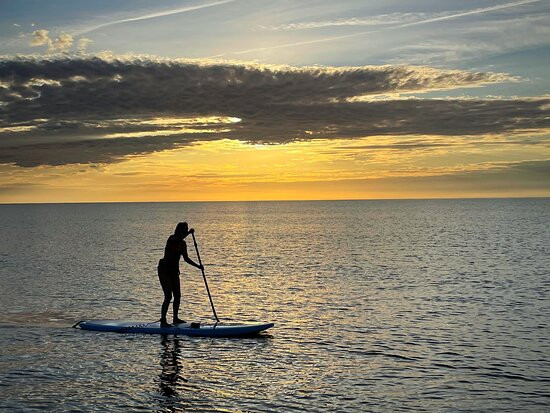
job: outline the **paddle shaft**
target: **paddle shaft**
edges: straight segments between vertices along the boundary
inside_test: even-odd
[[[193,240],[198,260],[202,268],[201,269],[202,274],[206,288],[210,302],[213,312],[215,318],[218,323],[220,321],[217,315],[211,295],[207,281],[201,259],[198,247],[194,233],[192,233]]]

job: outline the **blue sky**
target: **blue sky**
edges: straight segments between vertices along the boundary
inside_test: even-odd
[[[45,47],[30,47],[33,30],[46,29],[52,38],[64,33],[74,36],[73,51],[81,37],[92,40],[85,50],[90,53],[102,52],[148,54],[166,57],[201,58],[214,57],[299,66],[308,65],[353,66],[391,64],[412,64],[485,71],[502,71],[523,77],[524,82],[502,86],[452,92],[462,94],[538,95],[548,92],[550,84],[545,72],[550,62],[550,0],[494,1],[434,0],[398,1],[317,0],[305,1],[271,0],[143,1],[1,1],[0,26],[1,54],[45,53]]]

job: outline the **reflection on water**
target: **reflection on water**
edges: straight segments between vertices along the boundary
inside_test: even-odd
[[[161,340],[162,348],[160,354],[160,360],[161,372],[159,376],[159,393],[162,397],[161,402],[161,407],[167,411],[172,412],[178,411],[176,407],[178,392],[178,383],[188,381],[182,376],[181,357],[181,350],[180,339],[174,336],[162,335]]]
[[[181,369],[180,362],[181,352],[180,339],[176,337],[171,337],[167,335],[162,335],[161,337],[162,350],[160,356],[160,364],[162,369],[160,374],[159,389],[160,395],[170,398],[171,397],[177,396],[177,387],[179,381],[186,382],[187,380],[180,375]]]
[[[172,335],[161,335],[160,340],[160,351],[157,358],[161,369],[158,375],[156,394],[151,397],[153,403],[158,405],[161,412],[179,412],[192,410],[201,411],[226,411],[220,399],[227,398],[227,410],[231,410],[234,400],[239,400],[238,407],[251,406],[266,396],[265,388],[269,385],[269,375],[265,373],[272,369],[276,370],[285,369],[282,365],[270,366],[274,356],[270,343],[273,336],[265,334],[246,338],[225,338],[219,339],[180,337]],[[248,382],[251,376],[257,377],[252,384]],[[297,382],[303,382],[303,377],[296,377]],[[212,402],[217,401],[217,406]]]

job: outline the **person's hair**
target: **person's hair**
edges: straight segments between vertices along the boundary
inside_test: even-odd
[[[187,222],[182,222],[178,223],[174,232],[175,235],[186,235],[188,232],[188,226]]]

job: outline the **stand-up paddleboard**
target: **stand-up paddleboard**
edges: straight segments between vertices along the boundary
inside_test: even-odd
[[[199,337],[239,337],[255,335],[274,326],[274,323],[256,324],[239,324],[233,325],[219,324],[201,325],[198,323],[184,323],[175,325],[171,327],[161,327],[159,321],[155,322],[140,322],[109,320],[92,320],[88,321],[81,321],[74,326],[86,330],[126,333],[162,334],[183,335]]]

